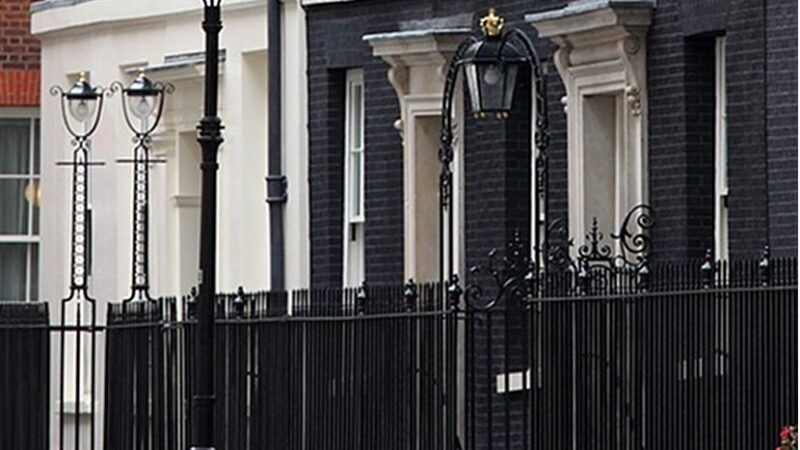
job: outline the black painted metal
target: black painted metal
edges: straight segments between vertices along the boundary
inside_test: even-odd
[[[222,28],[221,13],[221,0],[204,0],[204,19],[202,26],[206,36],[205,61],[205,79],[204,114],[198,126],[198,141],[202,149],[202,185],[200,247],[200,276],[199,297],[197,303],[197,322],[194,332],[195,343],[194,347],[192,399],[192,412],[193,422],[190,445],[195,448],[205,449],[214,448],[213,430],[214,418],[214,364],[213,359],[214,337],[214,297],[216,293],[216,208],[218,157],[218,151],[223,139],[221,135],[222,125],[218,113],[218,98],[219,34]]]
[[[96,449],[96,406],[97,344],[99,331],[97,319],[96,300],[89,295],[88,288],[91,241],[91,215],[88,207],[89,187],[89,167],[104,164],[90,160],[90,139],[97,128],[102,114],[104,89],[100,87],[92,87],[82,75],[71,90],[65,91],[57,85],[50,89],[51,95],[60,96],[62,118],[66,130],[72,138],[73,152],[71,161],[57,163],[72,167],[72,181],[70,251],[70,284],[68,296],[60,301],[60,325],[57,329],[59,347],[59,380],[57,448],[61,450],[68,447]],[[84,127],[82,131],[74,126],[67,113],[67,102],[79,99],[96,103],[96,108],[86,121],[78,124]],[[88,436],[81,433],[83,427],[82,420],[73,420],[67,423],[68,414],[88,421]],[[66,386],[67,372],[73,376],[69,379],[73,386]],[[69,430],[71,443],[67,444]],[[86,402],[87,410],[81,409]]]
[[[791,398],[797,394],[797,259],[771,259],[767,250],[758,261],[715,262],[710,256],[696,261],[657,264],[648,261],[649,239],[646,232],[653,224],[647,206],[639,206],[628,215],[620,231],[611,235],[616,242],[605,243],[595,222],[586,238],[586,244],[576,249],[551,247],[545,255],[551,264],[540,269],[530,257],[527,244],[518,239],[507,246],[499,263],[496,251],[485,269],[496,282],[493,286],[472,285],[465,288],[466,360],[466,449],[534,449],[567,448],[634,449],[768,448],[777,444],[775,433],[784,424],[797,422],[797,411]]]
[[[438,155],[441,165],[439,180],[439,243],[440,281],[443,283],[451,281],[456,273],[454,265],[454,220],[452,200],[453,178],[451,166],[454,157],[452,119],[453,105],[456,83],[460,69],[466,63],[465,54],[475,44],[484,40],[496,40],[496,37],[477,35],[468,37],[460,43],[448,64],[445,80],[442,105],[440,146]],[[546,151],[550,141],[546,94],[546,80],[544,66],[532,42],[525,33],[515,28],[507,28],[499,39],[497,57],[499,62],[505,46],[521,45],[524,50],[525,61],[529,64],[536,95],[534,111],[536,128],[536,133],[532,158],[536,161],[536,177],[535,184],[537,189],[536,208],[544,218],[544,223],[548,225],[548,160]],[[535,247],[548,248],[547,233],[540,233],[539,224],[531,224],[534,234]],[[538,253],[535,253],[536,265],[540,267],[547,262],[538,260]]]
[[[281,4],[280,0],[269,0],[267,15],[268,61],[268,151],[267,201],[269,205],[270,235],[270,288],[275,291],[283,290],[285,285],[284,254],[284,205],[287,199],[287,177],[283,175],[282,158],[282,81]]]
[[[46,450],[51,448],[49,444],[51,403],[48,386],[50,382],[50,342],[48,304],[43,302],[0,302],[0,449],[17,449]]]
[[[325,289],[221,295],[216,298],[215,385],[218,400],[215,406],[214,440],[220,448],[251,449],[417,449],[422,450],[455,449],[449,430],[457,420],[457,402],[447,386],[459,376],[454,363],[455,349],[444,346],[443,336],[454,332],[459,323],[451,309],[443,309],[442,288],[436,284],[416,285],[410,282],[404,286],[366,287],[355,289]],[[115,382],[106,385],[106,448],[146,450],[184,448],[189,431],[186,387],[195,371],[191,369],[194,318],[180,315],[180,311],[189,311],[190,298],[116,304],[109,307],[107,377]]]
[[[150,158],[151,135],[158,126],[164,110],[165,96],[175,91],[172,84],[152,83],[142,72],[131,87],[126,88],[119,81],[111,84],[109,93],[122,92],[122,108],[126,123],[134,135],[132,140],[134,144],[132,159],[119,159],[119,163],[133,163],[132,239],[131,290],[130,296],[124,301],[143,300],[152,300],[149,290],[149,249],[149,180],[151,164],[165,163],[165,160]],[[153,96],[154,110],[137,124],[130,119],[128,97],[140,98],[144,95]],[[146,90],[140,87],[146,85]]]
[[[394,449],[413,450],[594,448],[698,450],[708,448],[751,449],[777,445],[776,431],[784,424],[796,423],[797,367],[797,259],[763,256],[757,260],[721,262],[705,258],[689,262],[648,264],[649,282],[643,285],[641,273],[625,265],[591,271],[591,282],[581,281],[579,265],[542,276],[547,289],[533,290],[525,271],[531,256],[512,247],[493,269],[505,295],[487,287],[480,298],[468,287],[463,304],[458,283],[443,288],[435,284],[234,294],[216,296],[214,361],[216,402],[213,430],[216,445],[233,449]],[[194,380],[194,298],[123,302],[109,306],[107,327],[83,325],[48,325],[45,304],[0,303],[0,412],[1,448],[47,448],[48,395],[49,338],[68,333],[106,333],[103,448],[146,450],[186,448],[191,434],[190,388]],[[463,334],[464,353],[453,336]],[[517,274],[524,282],[509,282]]]
[[[164,298],[157,301],[127,301],[109,305],[106,332],[106,372],[104,430],[105,448],[119,450],[188,449],[190,430],[189,390],[192,380],[192,372],[190,367],[192,318],[187,316],[188,297],[180,299]]]

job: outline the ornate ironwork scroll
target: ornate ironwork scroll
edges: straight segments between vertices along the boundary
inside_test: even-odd
[[[533,254],[543,254],[533,260],[527,243],[516,233],[506,246],[503,256],[498,260],[496,248],[489,252],[487,266],[477,265],[470,270],[474,274],[488,274],[494,284],[492,296],[487,298],[486,289],[478,282],[471,283],[465,290],[466,306],[473,310],[487,310],[504,301],[530,303],[545,295],[566,296],[616,293],[623,289],[646,289],[649,275],[648,257],[651,247],[649,232],[655,223],[649,205],[641,204],[631,209],[624,218],[617,232],[609,235],[611,240],[606,241],[596,217],[587,233],[583,244],[573,251],[573,238],[566,238],[566,230],[561,219],[556,219],[549,224],[547,230],[549,243],[547,247],[534,246]],[[537,260],[546,260],[548,264],[537,264]]]

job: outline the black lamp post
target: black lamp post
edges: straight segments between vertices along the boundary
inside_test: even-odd
[[[82,72],[76,83],[66,91],[56,85],[50,89],[51,95],[60,95],[62,118],[66,129],[72,138],[73,149],[72,160],[57,164],[72,167],[70,285],[69,295],[61,301],[61,328],[59,332],[62,360],[60,365],[59,414],[60,420],[58,442],[59,449],[65,448],[67,426],[65,422],[65,366],[64,361],[68,306],[75,314],[74,322],[69,325],[80,331],[85,326],[89,326],[87,339],[92,361],[96,350],[96,301],[88,294],[88,280],[91,264],[91,212],[88,201],[89,191],[89,168],[103,163],[90,161],[90,138],[97,129],[102,113],[104,88],[92,87]],[[90,394],[88,411],[80,411],[80,405],[76,404],[75,415],[88,413],[90,427],[89,440],[93,447],[95,419],[95,372],[93,362],[88,370],[88,381],[84,380],[80,364],[75,364],[76,391],[87,390]],[[78,448],[82,445],[80,426],[76,421],[72,435],[74,448]],[[75,358],[80,362],[82,349],[81,336],[84,332],[75,332]]]
[[[133,189],[133,211],[132,220],[133,228],[131,295],[125,302],[137,299],[152,300],[149,293],[149,174],[150,164],[164,161],[151,158],[149,153],[152,133],[157,127],[162,116],[165,96],[175,90],[171,84],[153,83],[141,69],[135,80],[126,88],[119,82],[112,83],[111,92],[122,91],[122,103],[124,116],[128,126],[134,134],[134,147],[132,159],[122,159],[117,162],[134,164]]]
[[[204,114],[198,126],[198,141],[202,150],[202,193],[201,208],[199,296],[196,307],[197,323],[195,333],[194,358],[194,384],[192,392],[192,422],[190,448],[194,450],[206,450],[213,449],[213,431],[214,425],[213,410],[215,401],[213,376],[214,320],[214,304],[216,288],[216,198],[217,190],[218,150],[223,140],[221,134],[223,127],[217,114],[219,35],[222,28],[220,0],[203,0],[204,8],[204,19],[202,26],[206,36],[205,63],[205,91]]]
[[[547,160],[546,151],[549,141],[545,80],[542,64],[530,39],[521,31],[515,28],[504,29],[504,19],[497,15],[492,7],[480,22],[481,35],[468,37],[457,48],[449,64],[445,81],[442,112],[441,143],[439,158],[442,166],[439,179],[440,197],[440,278],[443,282],[454,280],[452,192],[452,172],[450,167],[453,157],[452,105],[459,68],[464,68],[472,110],[475,117],[482,118],[493,115],[500,119],[508,117],[512,107],[520,66],[529,65],[536,94],[535,109],[536,131],[535,148],[537,196],[536,209],[545,213],[544,223],[547,223]],[[545,233],[540,233],[537,217],[533,224],[536,267],[541,267],[540,253],[547,246]]]
[[[88,205],[88,170],[90,166],[101,164],[89,161],[89,140],[98,127],[102,112],[104,88],[91,86],[82,72],[77,82],[66,91],[56,85],[50,89],[51,95],[61,95],[61,113],[64,125],[71,137],[74,146],[72,161],[57,163],[61,165],[73,166],[72,195],[71,268],[71,299],[79,292],[86,296],[87,278],[89,269],[91,220]]]

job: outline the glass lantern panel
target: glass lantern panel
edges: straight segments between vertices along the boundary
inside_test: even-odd
[[[516,88],[516,78],[518,70],[518,65],[507,65],[505,73],[505,92],[503,100],[503,109],[507,111],[511,110],[513,103],[513,99]]]
[[[89,99],[68,99],[68,106],[70,113],[75,120],[81,123],[89,122],[93,117],[96,106],[97,100],[93,98]]]
[[[154,112],[156,97],[154,96],[147,95],[145,96],[129,96],[128,101],[128,106],[131,113],[136,117],[140,119],[144,119],[150,116]]]
[[[481,98],[482,102],[481,109],[486,112],[502,110],[505,96],[504,89],[505,85],[504,78],[506,72],[501,64],[486,64],[479,67],[480,76]]]
[[[465,64],[465,72],[468,85],[468,89],[472,106],[473,113],[477,113],[481,111],[481,103],[480,101],[481,95],[478,81],[477,68],[475,64]]]

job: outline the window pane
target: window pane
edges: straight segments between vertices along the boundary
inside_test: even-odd
[[[27,234],[27,226],[29,205],[25,197],[25,187],[29,181],[22,179],[2,179],[0,182],[0,234]]]
[[[0,174],[27,174],[29,171],[30,157],[30,119],[0,119]]]
[[[362,198],[361,186],[362,166],[362,154],[359,152],[351,153],[352,157],[351,164],[351,177],[350,179],[352,204],[351,205],[352,216],[356,218],[361,216]]]
[[[27,185],[26,196],[26,201],[33,203],[31,209],[33,214],[32,233],[34,235],[38,235],[39,233],[40,214],[41,198],[41,187],[40,180],[33,180]]]
[[[38,265],[39,260],[38,257],[38,245],[34,244],[29,246],[31,261],[30,269],[31,273],[29,279],[30,284],[31,282],[30,291],[30,300],[39,300],[38,283],[39,270]]]
[[[27,244],[0,244],[0,300],[25,300],[26,266],[26,262]]]
[[[40,174],[40,120],[35,118],[34,143],[34,174]]]
[[[351,131],[352,135],[351,137],[352,147],[361,149],[362,145],[362,138],[361,140],[363,115],[362,106],[362,84],[353,84],[351,90]]]

